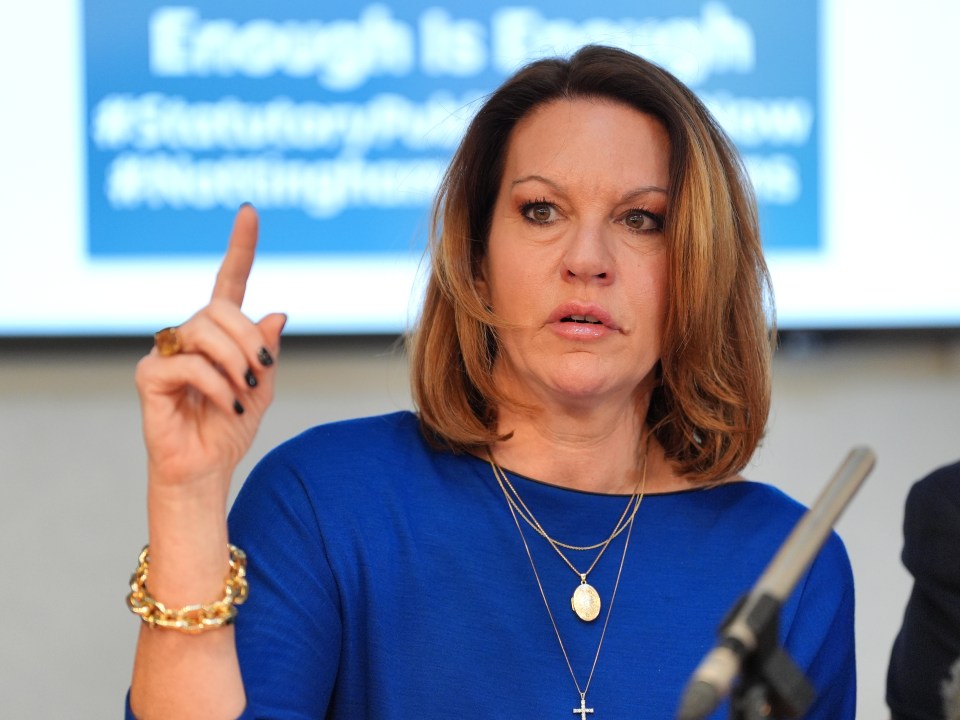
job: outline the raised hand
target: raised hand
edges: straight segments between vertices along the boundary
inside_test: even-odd
[[[262,417],[272,399],[279,340],[286,316],[272,313],[256,323],[243,316],[241,308],[256,249],[258,220],[252,206],[239,209],[210,303],[170,333],[158,336],[158,344],[138,365],[136,374],[148,459],[149,576],[146,590],[170,609],[206,603],[223,596],[228,564],[226,501],[233,472],[251,444]],[[139,637],[130,702],[138,718],[237,718],[246,701],[231,627],[223,627],[199,637],[144,627]]]
[[[213,480],[225,497],[231,474],[249,448],[263,415],[272,400],[280,334],[286,318],[283,314],[270,314],[255,324],[240,312],[257,245],[258,217],[252,206],[245,205],[238,211],[223,262],[218,273],[210,303],[176,329],[177,353],[163,357],[156,346],[137,366],[136,379],[141,404],[151,483],[172,486]]]

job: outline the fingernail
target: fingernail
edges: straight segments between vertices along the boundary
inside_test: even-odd
[[[265,347],[261,347],[258,353],[258,358],[261,364],[265,367],[271,366],[274,362],[273,358],[269,351]]]
[[[245,412],[244,408],[239,401],[235,400],[233,406],[233,408],[236,414],[241,415]]]
[[[245,380],[247,384],[251,389],[257,387],[258,383],[257,379],[253,373],[251,369],[247,369],[245,376]]]

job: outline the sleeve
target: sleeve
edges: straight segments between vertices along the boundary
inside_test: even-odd
[[[960,505],[960,463],[940,470],[914,485],[909,493],[905,507],[903,562],[922,590],[930,595],[942,617],[944,629],[960,628],[960,575]]]
[[[236,623],[237,648],[247,696],[247,708],[242,719],[265,717],[281,720],[307,720],[325,716],[337,673],[342,638],[339,594],[327,557],[320,524],[294,457],[280,448],[266,457],[254,470],[240,492],[229,516],[230,540],[248,553],[249,600],[239,610]]]
[[[950,666],[960,654],[960,563],[960,463],[938,470],[912,486],[905,505],[903,563],[913,576],[914,582],[900,629],[892,649],[887,677],[887,702],[896,720],[942,716],[941,685],[948,679]]]
[[[128,690],[125,702],[125,707],[124,720],[138,720],[132,711],[130,704],[130,694]],[[236,719],[239,720],[255,720],[254,716],[248,707],[241,716]]]
[[[784,645],[789,654],[806,675],[817,693],[814,703],[804,717],[808,720],[853,720],[856,716],[856,674],[854,618],[854,587],[852,570],[845,547],[837,534],[833,532],[793,597],[789,624],[785,629]]]

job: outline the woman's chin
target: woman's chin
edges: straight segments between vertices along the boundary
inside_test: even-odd
[[[566,376],[555,378],[549,387],[556,400],[561,403],[566,402],[577,405],[585,405],[611,403],[615,403],[620,400],[632,397],[632,388],[622,386],[607,377],[595,377],[578,374],[573,376]]]
[[[637,387],[643,383],[644,377],[636,371],[645,364],[632,357],[628,362],[591,353],[566,353],[548,362],[529,362],[515,365],[506,363],[500,366],[499,383],[507,395],[525,403],[532,401],[534,405],[559,406],[600,407],[605,404],[613,406],[634,401]],[[649,366],[655,365],[655,359],[650,359]]]

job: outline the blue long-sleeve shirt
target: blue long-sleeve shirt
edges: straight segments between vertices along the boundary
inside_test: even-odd
[[[804,510],[778,490],[751,481],[644,497],[623,555],[626,531],[613,541],[588,577],[605,603],[596,622],[584,623],[571,610],[570,597],[580,580],[547,542],[520,521],[557,628],[555,632],[516,524],[488,463],[472,456],[438,452],[425,443],[414,414],[396,414],[319,426],[278,447],[259,464],[243,487],[230,515],[230,539],[249,554],[250,597],[236,620],[238,651],[248,699],[246,718],[330,719],[569,718],[581,700],[557,637],[558,632],[581,690],[597,660],[585,701],[593,720],[673,718],[689,675],[716,640],[716,628],[738,597],[750,588]],[[782,611],[780,635],[786,649],[816,687],[819,696],[807,719],[844,720],[856,717],[852,574],[843,544],[833,535]],[[607,537],[623,512],[629,497],[571,491],[508,472],[517,492],[550,535],[572,545],[591,545]],[[615,602],[598,657],[597,649],[621,559],[624,563]],[[585,571],[599,551],[565,551],[575,566]],[[724,704],[711,718],[727,718],[730,710]]]

